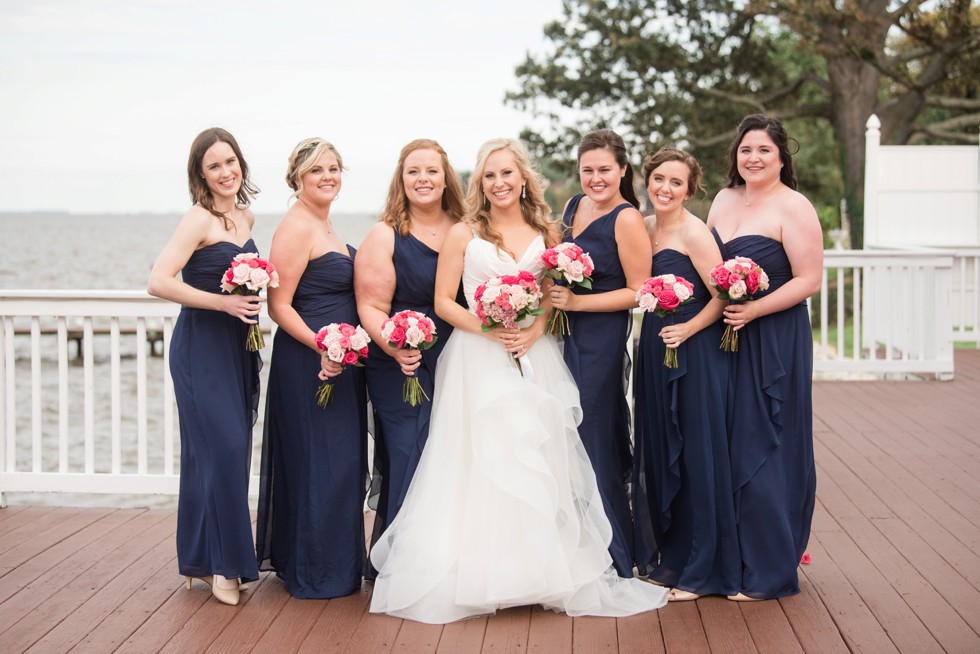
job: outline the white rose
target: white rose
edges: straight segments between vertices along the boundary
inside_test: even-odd
[[[665,285],[671,285],[675,283],[676,279],[675,275],[671,274],[665,274],[660,277]]]
[[[423,341],[425,337],[424,333],[416,324],[406,329],[406,340],[409,345],[413,347],[417,347],[419,343]]]
[[[369,341],[366,337],[366,334],[356,333],[350,337],[351,346],[353,349],[360,350],[365,347],[366,347]]]
[[[676,283],[673,288],[676,295],[681,302],[688,300],[691,296],[691,292],[686,285],[680,283]]]
[[[386,341],[390,340],[391,333],[393,332],[395,326],[393,321],[387,321],[384,325],[380,333],[383,340]]]
[[[740,299],[746,295],[747,289],[745,282],[740,279],[731,285],[728,292],[730,298],[736,300]]]
[[[233,265],[233,282],[237,285],[245,284],[249,279],[251,269],[247,263],[242,264]]]
[[[250,274],[249,279],[246,283],[247,287],[252,290],[259,290],[266,287],[271,278],[263,268],[252,268]]]
[[[327,357],[332,361],[338,363],[342,363],[345,355],[345,349],[341,347],[338,344],[334,343],[327,348],[326,353]]]
[[[584,275],[585,267],[581,261],[570,261],[567,266],[565,272],[566,279],[571,282],[580,282],[584,280]]]
[[[639,301],[639,307],[645,311],[649,312],[654,310],[657,305],[657,300],[655,296],[651,293],[647,293],[640,296]]]
[[[501,291],[499,286],[490,286],[488,285],[485,290],[482,296],[481,300],[484,302],[491,302],[495,300],[499,296]]]

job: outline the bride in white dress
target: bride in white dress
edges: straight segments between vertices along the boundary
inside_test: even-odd
[[[440,357],[428,440],[400,513],[372,550],[371,559],[378,571],[370,611],[430,623],[445,623],[514,606],[537,604],[572,615],[626,616],[664,606],[667,590],[636,579],[623,579],[615,573],[607,548],[612,536],[590,463],[576,431],[581,415],[578,393],[554,337],[544,334],[546,315],[528,319],[521,329],[497,328],[485,334],[474,312],[473,291],[490,277],[527,270],[544,279],[540,253],[560,239],[555,224],[549,221],[539,177],[519,141],[498,138],[483,145],[468,190],[469,219],[452,227],[440,253],[435,292],[436,313],[456,327]],[[461,279],[469,310],[454,302]]]

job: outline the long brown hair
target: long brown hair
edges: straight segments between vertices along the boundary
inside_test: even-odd
[[[526,186],[519,199],[520,207],[524,220],[544,237],[546,244],[550,247],[560,240],[558,231],[554,222],[550,217],[550,208],[544,199],[544,186],[543,177],[535,168],[528,153],[519,140],[505,138],[490,139],[481,146],[469,184],[467,195],[467,209],[466,220],[474,224],[480,237],[516,258],[516,255],[505,248],[502,237],[491,225],[491,217],[489,203],[482,190],[482,179],[488,157],[495,152],[506,149],[511,153],[522,176],[526,181]]]
[[[235,138],[227,131],[221,128],[213,127],[201,132],[193,141],[189,154],[187,167],[189,192],[193,204],[198,204],[223,221],[225,230],[229,230],[233,225],[225,214],[215,208],[213,195],[203,176],[202,161],[207,150],[220,141],[228,143],[238,159],[242,175],[241,185],[236,195],[236,203],[240,206],[248,207],[255,195],[259,193],[259,189],[250,179],[248,165]]]
[[[444,149],[433,139],[416,139],[405,145],[401,151],[389,187],[386,202],[380,216],[381,221],[393,228],[403,237],[408,237],[411,225],[411,218],[409,214],[409,203],[404,185],[403,174],[405,161],[410,154],[418,150],[432,150],[440,155],[446,186],[441,198],[441,207],[455,223],[461,220],[464,214],[463,192],[458,176],[452,166]]]
[[[736,136],[728,149],[729,168],[727,176],[727,187],[731,188],[737,186],[744,185],[745,181],[738,171],[737,159],[739,146],[748,132],[757,130],[766,132],[777,148],[782,166],[780,173],[780,181],[793,190],[797,190],[797,181],[791,155],[788,144],[790,139],[781,122],[777,118],[760,114],[752,114],[743,118],[738,127]]]

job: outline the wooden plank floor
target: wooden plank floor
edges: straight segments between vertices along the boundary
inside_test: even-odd
[[[228,607],[213,601],[203,583],[186,592],[176,572],[173,511],[10,507],[0,510],[0,652],[570,652],[980,652],[980,350],[956,352],[956,379],[951,382],[817,382],[814,391],[818,500],[809,552],[813,563],[801,567],[802,594],[776,601],[737,604],[721,598],[705,598],[626,619],[574,618],[527,607],[440,627],[369,614],[370,585],[350,597],[326,601],[293,600],[278,580],[266,574],[245,593],[240,607]]]

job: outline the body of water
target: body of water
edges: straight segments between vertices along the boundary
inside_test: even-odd
[[[153,262],[170,237],[181,217],[176,214],[140,215],[0,214],[0,238],[5,246],[0,265],[0,285],[1,289],[144,290]],[[94,354],[95,459],[97,472],[109,471],[111,460],[110,354],[108,336],[96,336]],[[55,336],[42,336],[42,470],[56,472],[58,445],[58,375]],[[15,338],[17,470],[31,470],[31,379],[30,338],[26,335]],[[72,358],[69,371],[69,472],[84,471],[84,385],[82,359]],[[95,495],[15,494],[7,497],[13,503],[79,504],[109,506],[173,506],[175,499],[167,497],[128,497]],[[122,406],[121,427],[123,437],[122,472],[136,472],[135,436],[137,427],[135,400]],[[376,220],[376,216],[365,214],[337,214],[331,218],[335,229],[356,248]],[[135,397],[137,380],[135,338],[124,336],[121,340],[122,355],[120,365],[122,398]],[[267,255],[279,216],[258,215],[252,235],[262,254]],[[161,390],[165,372],[162,357],[148,357],[147,374],[152,399],[154,387]],[[150,400],[148,407],[148,429],[151,436],[162,433],[163,403]],[[264,406],[259,407],[259,420],[254,430],[252,474],[258,474]],[[162,446],[151,442],[148,449],[150,473],[163,472]],[[266,365],[262,381],[264,389],[268,369]],[[270,352],[267,347],[262,356],[268,360]],[[74,348],[70,346],[68,356],[74,356]]]

